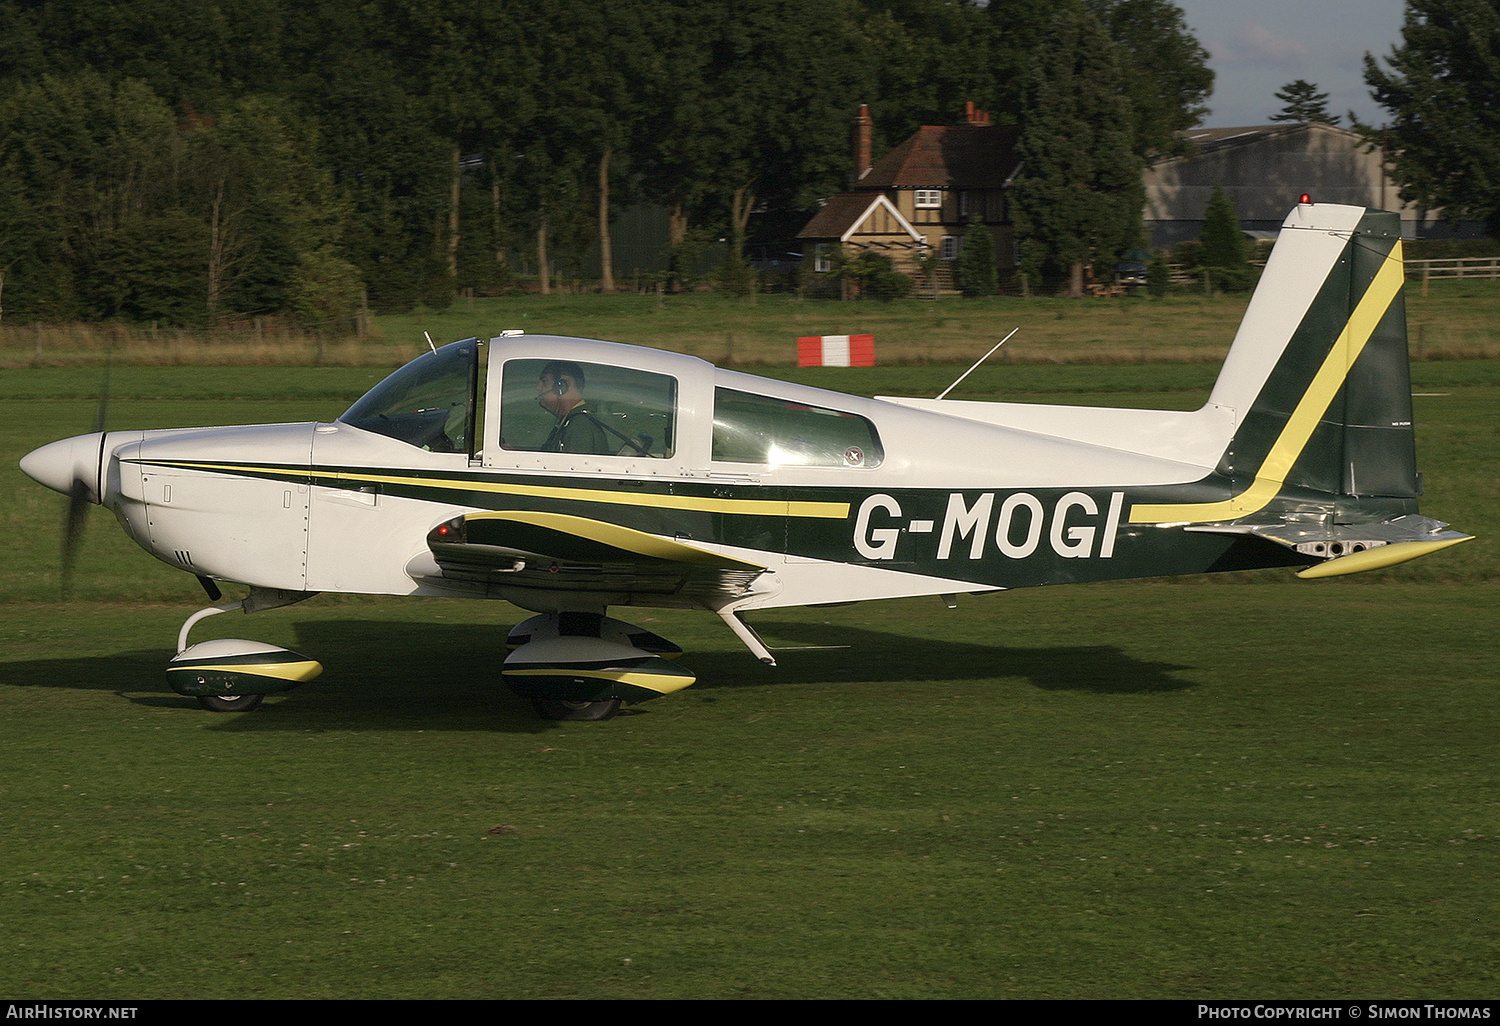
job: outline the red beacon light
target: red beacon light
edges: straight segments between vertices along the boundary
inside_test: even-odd
[[[1309,193],[1302,193],[1298,199],[1299,205],[1306,205],[1311,204],[1312,201]]]

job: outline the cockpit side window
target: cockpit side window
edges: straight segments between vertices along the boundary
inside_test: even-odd
[[[500,434],[502,448],[510,450],[578,453],[612,456],[664,458],[674,456],[677,383],[671,376],[605,364],[544,359],[508,360],[503,368]]]
[[[712,460],[723,462],[763,464],[773,466],[850,467],[872,468],[883,461],[883,449],[874,425],[862,416],[777,398],[721,388],[715,390]]]
[[[482,344],[476,338],[449,344],[416,358],[384,379],[339,418],[340,422],[397,439],[425,450],[448,453],[470,453],[473,440],[478,400],[479,354]]]

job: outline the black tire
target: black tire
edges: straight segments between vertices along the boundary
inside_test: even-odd
[[[234,696],[198,696],[198,701],[202,707],[210,711],[219,712],[248,712],[257,708],[265,696],[261,694],[250,694]]]
[[[600,701],[573,701],[550,699],[532,699],[536,713],[542,718],[557,721],[599,721],[611,719],[619,710],[621,703],[619,699]]]

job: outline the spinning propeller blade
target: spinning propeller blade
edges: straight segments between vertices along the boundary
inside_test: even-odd
[[[91,489],[90,483],[75,479],[72,485],[65,518],[61,562],[61,590],[63,599],[71,596],[73,574],[77,554],[87,522],[88,508],[93,501],[91,495],[102,495],[102,480],[94,483],[97,491]],[[99,435],[100,457],[96,462],[100,479],[104,475],[103,462],[112,359],[107,359],[92,430]]]

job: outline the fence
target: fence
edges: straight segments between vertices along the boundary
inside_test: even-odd
[[[1493,280],[1500,279],[1500,256],[1482,257],[1427,259],[1405,259],[1406,278],[1421,281],[1424,291],[1429,281],[1465,279]],[[1183,264],[1169,264],[1172,274],[1171,282],[1175,287],[1203,283],[1203,272]]]
[[[1405,261],[1407,278],[1421,280],[1424,292],[1430,280],[1474,279],[1500,279],[1500,257],[1468,257],[1470,258],[1410,259]]]

